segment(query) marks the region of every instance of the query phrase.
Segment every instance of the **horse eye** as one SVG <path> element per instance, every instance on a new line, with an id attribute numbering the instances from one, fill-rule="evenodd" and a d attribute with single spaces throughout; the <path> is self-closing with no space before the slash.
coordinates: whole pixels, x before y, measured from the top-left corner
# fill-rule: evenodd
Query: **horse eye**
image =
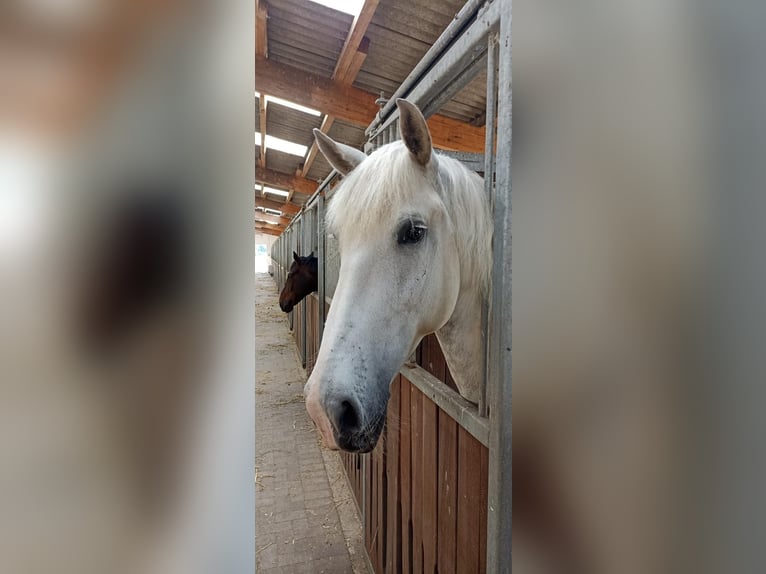
<path id="1" fill-rule="evenodd" d="M 400 227 L 397 236 L 397 243 L 401 245 L 412 244 L 418 243 L 425 237 L 427 229 L 423 224 L 411 222 L 407 222 Z"/>

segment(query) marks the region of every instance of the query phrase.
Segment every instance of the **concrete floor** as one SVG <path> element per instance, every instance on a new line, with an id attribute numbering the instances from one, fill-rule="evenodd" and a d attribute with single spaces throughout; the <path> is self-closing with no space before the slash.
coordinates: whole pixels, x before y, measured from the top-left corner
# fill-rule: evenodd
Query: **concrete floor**
<path id="1" fill-rule="evenodd" d="M 362 540 L 362 527 L 338 454 L 324 448 L 306 412 L 302 394 L 307 375 L 301 366 L 294 341 L 288 328 L 287 315 L 281 312 L 277 304 L 278 296 L 273 278 L 263 272 L 255 274 L 256 309 L 256 567 L 258 573 L 366 574 L 370 572 Z"/>

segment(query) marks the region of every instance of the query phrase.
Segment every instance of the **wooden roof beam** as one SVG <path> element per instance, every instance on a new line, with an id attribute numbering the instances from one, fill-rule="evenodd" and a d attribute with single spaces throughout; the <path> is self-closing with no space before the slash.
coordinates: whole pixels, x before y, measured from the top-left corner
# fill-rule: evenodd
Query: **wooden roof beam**
<path id="1" fill-rule="evenodd" d="M 375 12 L 380 0 L 365 0 L 365 1 L 358 15 L 354 18 L 333 74 L 333 79 L 350 84 L 355 78 L 358 72 L 358 68 L 355 73 L 352 69 L 354 63 L 354 59 L 363 41 L 364 36 Z"/>
<path id="2" fill-rule="evenodd" d="M 280 236 L 283 230 L 255 223 L 255 231 L 261 233 L 267 234 L 275 236 Z"/>
<path id="3" fill-rule="evenodd" d="M 286 174 L 256 165 L 255 182 L 262 183 L 271 186 L 295 191 L 303 194 L 310 195 L 316 191 L 318 184 L 311 180 L 293 175 Z"/>
<path id="4" fill-rule="evenodd" d="M 256 56 L 266 58 L 268 57 L 268 34 L 267 29 L 268 11 L 268 7 L 266 3 L 260 0 L 256 0 L 256 28 L 255 32 L 256 48 Z"/>
<path id="5" fill-rule="evenodd" d="M 266 164 L 266 150 L 265 139 L 267 131 L 267 108 L 265 95 L 262 92 L 259 97 L 259 105 L 260 133 L 261 137 L 260 146 L 260 155 L 258 161 L 259 167 L 265 168 Z"/>
<path id="6" fill-rule="evenodd" d="M 369 41 L 368 37 L 362 37 L 361 41 L 356 49 L 356 53 L 352 56 L 350 67 L 345 68 L 345 75 L 339 77 L 335 77 L 335 79 L 346 85 L 351 85 L 358 74 L 368 53 Z M 300 175 L 306 177 L 317 155 L 318 148 L 315 140 L 307 153 Z M 324 118 L 319 130 L 327 134 L 331 128 L 336 117 L 327 113 Z M 352 26 L 344 51 L 341 55 L 339 62 L 343 59 L 345 53 L 346 47 L 350 45 L 349 40 L 354 31 L 354 26 Z M 378 1 L 373 2 L 377 5 Z M 336 75 L 338 69 L 336 66 Z"/>
<path id="7" fill-rule="evenodd" d="M 287 99 L 304 106 L 319 110 L 336 118 L 361 127 L 367 127 L 375 117 L 379 109 L 375 102 L 377 96 L 360 89 L 285 65 L 261 58 L 256 58 L 256 87 L 259 92 Z M 428 119 L 428 123 L 434 146 L 443 149 L 461 151 L 484 152 L 484 127 L 478 127 L 443 116 L 435 115 Z"/>
<path id="8" fill-rule="evenodd" d="M 288 217 L 283 217 L 264 212 L 265 211 L 255 210 L 255 220 L 265 221 L 265 222 L 284 226 L 288 225 L 292 220 Z"/>
<path id="9" fill-rule="evenodd" d="M 296 215 L 300 210 L 302 206 L 291 203 L 283 203 L 266 198 L 256 197 L 255 200 L 255 206 L 267 208 L 280 211 L 285 215 L 292 216 Z"/>
<path id="10" fill-rule="evenodd" d="M 301 172 L 301 176 L 305 177 L 308 173 L 318 152 L 319 151 L 315 140 L 311 146 L 308 152 Z M 335 117 L 331 115 L 325 115 L 319 130 L 326 134 L 327 134 L 334 123 Z"/>

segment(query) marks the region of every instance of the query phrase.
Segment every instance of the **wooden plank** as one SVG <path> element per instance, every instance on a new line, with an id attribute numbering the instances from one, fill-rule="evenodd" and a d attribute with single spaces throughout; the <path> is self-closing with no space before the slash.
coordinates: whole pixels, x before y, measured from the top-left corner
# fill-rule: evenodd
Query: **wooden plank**
<path id="1" fill-rule="evenodd" d="M 411 429 L 412 485 L 411 489 L 412 495 L 412 545 L 413 549 L 412 554 L 413 573 L 419 573 L 423 571 L 422 564 L 423 555 L 422 546 L 422 519 L 423 487 L 423 469 L 422 458 L 423 454 L 422 443 L 421 406 L 422 393 L 415 387 L 411 385 L 410 413 Z"/>
<path id="2" fill-rule="evenodd" d="M 293 190 L 303 194 L 310 195 L 314 193 L 319 185 L 318 183 L 306 178 L 296 176 L 293 174 L 287 174 L 270 169 L 257 165 L 256 167 L 255 180 L 259 183 L 264 183 L 268 185 L 287 190 Z M 297 209 L 300 210 L 300 205 Z"/>
<path id="3" fill-rule="evenodd" d="M 365 1 L 358 15 L 354 18 L 333 74 L 333 78 L 338 79 L 346 78 L 349 74 L 349 70 L 352 68 L 354 55 L 356 54 L 374 14 L 380 0 L 365 0 Z"/>
<path id="4" fill-rule="evenodd" d="M 400 371 L 403 377 L 407 378 L 412 385 L 416 386 L 431 400 L 436 403 L 438 407 L 446 412 L 483 444 L 488 444 L 489 431 L 487 418 L 479 417 L 476 405 L 470 403 L 453 390 L 449 388 L 429 373 L 419 366 L 413 366 L 405 364 Z"/>
<path id="5" fill-rule="evenodd" d="M 480 485 L 481 485 L 480 495 L 479 538 L 479 574 L 486 574 L 487 529 L 488 493 L 488 458 L 489 452 L 488 448 L 482 446 L 481 451 Z"/>
<path id="6" fill-rule="evenodd" d="M 319 150 L 315 140 L 306 155 L 301 172 L 301 177 L 306 177 Z M 319 129 L 323 133 L 327 134 L 333 125 L 335 118 L 331 115 L 325 115 Z"/>
<path id="7" fill-rule="evenodd" d="M 429 335 L 430 356 L 432 367 L 432 374 L 438 379 L 443 382 L 446 380 L 446 360 L 438 341 L 435 335 Z"/>
<path id="8" fill-rule="evenodd" d="M 256 224 L 254 228 L 257 232 L 271 235 L 276 236 L 280 236 L 282 232 L 281 228 L 270 227 L 258 224 Z"/>
<path id="9" fill-rule="evenodd" d="M 401 381 L 400 409 L 401 413 L 400 442 L 400 478 L 401 500 L 401 529 L 402 543 L 401 548 L 402 556 L 401 573 L 410 574 L 412 570 L 411 558 L 412 554 L 411 487 L 411 447 L 410 412 L 411 386 L 403 375 Z"/>
<path id="10" fill-rule="evenodd" d="M 386 529 L 386 509 L 387 497 L 385 467 L 385 441 L 378 443 L 376 448 L 378 460 L 377 467 L 377 494 L 376 498 L 378 507 L 377 512 L 377 530 L 374 535 L 374 539 L 376 544 L 376 558 L 379 572 L 383 573 L 385 570 L 385 551 Z"/>
<path id="11" fill-rule="evenodd" d="M 286 227 L 292 220 L 289 218 L 273 215 L 259 210 L 255 210 L 254 215 L 255 221 L 260 221 L 272 224 L 279 225 Z"/>
<path id="12" fill-rule="evenodd" d="M 438 502 L 438 463 L 437 459 L 438 445 L 438 409 L 434 403 L 421 395 L 422 455 L 422 475 L 423 485 L 422 496 L 423 500 L 422 511 L 423 571 L 430 573 L 436 571 L 438 520 L 437 512 Z"/>
<path id="13" fill-rule="evenodd" d="M 255 206 L 259 207 L 263 207 L 280 211 L 284 214 L 293 215 L 297 214 L 301 210 L 301 206 L 293 203 L 284 203 L 260 197 L 255 197 Z"/>
<path id="14" fill-rule="evenodd" d="M 259 118 L 260 142 L 260 148 L 259 165 L 262 169 L 266 167 L 266 150 L 265 139 L 267 132 L 267 108 L 265 94 L 260 94 L 259 98 Z"/>
<path id="15" fill-rule="evenodd" d="M 281 233 L 286 229 L 286 226 L 278 224 L 270 223 L 264 221 L 254 220 L 254 224 L 256 229 L 260 229 L 275 230 Z"/>
<path id="16" fill-rule="evenodd" d="M 458 436 L 457 533 L 457 554 L 456 558 L 457 572 L 466 574 L 478 572 L 480 568 L 480 528 L 486 528 L 486 523 L 480 524 L 481 481 L 480 476 L 482 445 L 463 428 L 459 428 Z"/>
<path id="17" fill-rule="evenodd" d="M 439 438 L 438 455 L 438 553 L 437 562 L 439 574 L 456 574 L 456 536 L 457 514 L 457 452 L 458 442 L 457 433 L 458 425 L 452 418 L 443 411 L 438 410 L 438 434 Z"/>
<path id="18" fill-rule="evenodd" d="M 432 335 L 428 335 L 422 339 L 419 347 L 420 353 L 417 363 L 424 369 L 429 372 L 430 366 L 429 367 L 430 359 L 430 352 L 429 337 Z"/>
<path id="19" fill-rule="evenodd" d="M 268 10 L 265 2 L 259 1 L 258 0 L 256 8 L 256 23 L 255 38 L 256 42 L 255 51 L 257 56 L 265 58 L 268 57 L 267 25 L 268 19 Z"/>
<path id="20" fill-rule="evenodd" d="M 380 108 L 375 103 L 378 95 L 290 66 L 278 63 L 268 59 L 256 58 L 256 91 L 282 98 L 304 106 L 309 107 L 361 127 L 367 127 L 375 117 Z M 484 128 L 435 114 L 427 120 L 434 147 L 450 150 L 484 152 Z"/>
<path id="21" fill-rule="evenodd" d="M 386 573 L 401 572 L 401 502 L 399 486 L 399 471 L 400 413 L 400 400 L 401 376 L 397 375 L 392 383 L 387 415 L 386 448 L 387 498 L 386 559 Z"/>
<path id="22" fill-rule="evenodd" d="M 376 462 L 371 454 L 364 454 L 366 460 L 362 463 L 365 473 L 364 479 L 366 483 L 365 498 L 366 509 L 365 518 L 365 547 L 375 570 L 374 557 L 375 554 L 373 549 L 374 543 L 374 531 L 376 523 L 376 505 L 373 504 L 373 493 L 375 486 L 375 466 Z"/>

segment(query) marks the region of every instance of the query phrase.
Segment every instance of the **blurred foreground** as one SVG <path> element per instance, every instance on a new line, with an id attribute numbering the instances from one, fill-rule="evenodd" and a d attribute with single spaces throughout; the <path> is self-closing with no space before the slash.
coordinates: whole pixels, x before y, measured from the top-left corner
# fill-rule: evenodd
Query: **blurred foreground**
<path id="1" fill-rule="evenodd" d="M 252 235 L 253 119 L 253 7 L 243 2 L 37 1 L 4 5 L 0 22 L 0 555 L 0 573 L 252 573 L 254 567 Z M 764 140 L 766 88 L 763 2 L 694 3 L 628 0 L 584 3 L 519 2 L 514 5 L 513 312 L 514 545 L 512 559 L 516 572 L 765 572 L 764 422 L 765 386 Z"/>
<path id="2" fill-rule="evenodd" d="M 519 0 L 513 6 L 513 437 L 513 572 L 647 573 L 652 572 L 763 572 L 764 415 L 764 270 L 764 140 L 766 88 L 764 78 L 763 2 L 704 3 L 633 0 L 581 3 Z"/>
<path id="3" fill-rule="evenodd" d="M 253 6 L 234 2 L 129 1 L 16 2 L 0 9 L 0 446 L 0 573 L 252 572 L 254 568 L 252 297 L 252 89 Z"/>

